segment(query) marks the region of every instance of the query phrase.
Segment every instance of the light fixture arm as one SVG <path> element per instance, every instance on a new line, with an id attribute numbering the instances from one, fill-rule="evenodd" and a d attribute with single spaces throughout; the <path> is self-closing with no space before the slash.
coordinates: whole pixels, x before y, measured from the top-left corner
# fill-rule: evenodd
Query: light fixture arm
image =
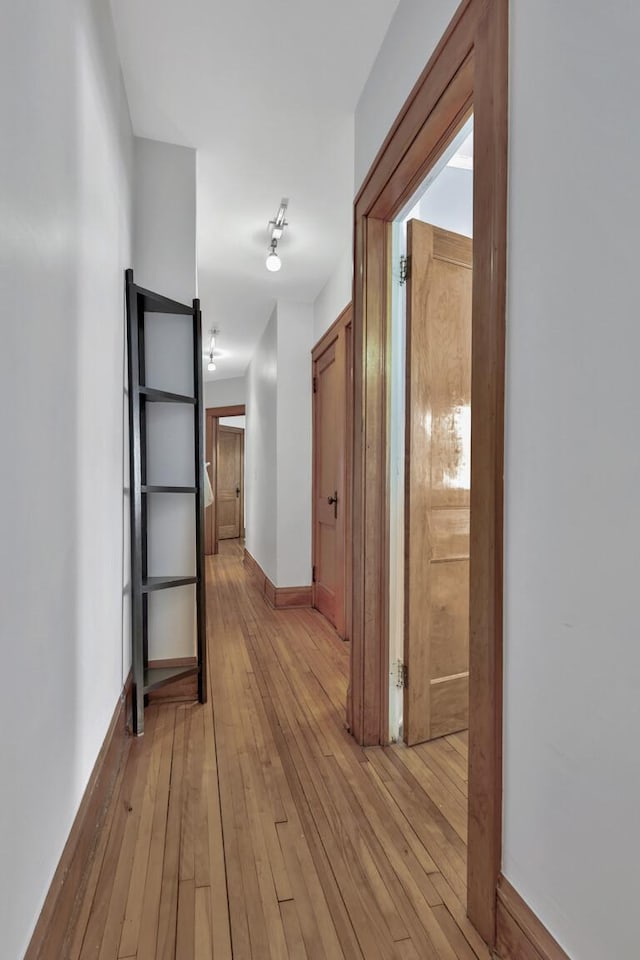
<path id="1" fill-rule="evenodd" d="M 288 224 L 286 219 L 286 215 L 289 199 L 284 197 L 281 201 L 280 206 L 274 219 L 269 221 L 268 227 L 269 243 L 269 251 L 266 260 L 267 269 L 271 272 L 275 272 L 279 271 L 281 264 L 280 258 L 277 252 L 278 243 L 281 239 L 285 228 Z"/>
<path id="2" fill-rule="evenodd" d="M 216 337 L 219 331 L 213 327 L 210 331 L 210 339 L 208 355 L 208 364 L 207 368 L 210 373 L 216 370 L 215 358 L 216 354 Z"/>
<path id="3" fill-rule="evenodd" d="M 281 239 L 285 227 L 289 225 L 286 219 L 286 214 L 289 202 L 288 198 L 282 198 L 278 211 L 274 219 L 269 221 L 269 234 L 271 242 L 275 239 L 277 241 Z"/>

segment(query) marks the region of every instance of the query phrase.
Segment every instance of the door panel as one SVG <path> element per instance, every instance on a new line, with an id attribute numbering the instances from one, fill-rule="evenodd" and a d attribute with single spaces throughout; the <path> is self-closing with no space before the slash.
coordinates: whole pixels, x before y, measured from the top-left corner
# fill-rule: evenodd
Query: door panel
<path id="1" fill-rule="evenodd" d="M 470 428 L 472 240 L 411 219 L 408 225 L 407 246 L 410 266 L 407 284 L 407 343 L 405 519 L 405 661 L 409 671 L 404 700 L 404 737 L 410 745 L 468 727 Z"/>
<path id="2" fill-rule="evenodd" d="M 242 533 L 243 480 L 242 475 L 244 430 L 218 425 L 217 464 L 216 519 L 219 539 L 239 538 Z"/>
<path id="3" fill-rule="evenodd" d="M 346 569 L 345 558 L 346 542 L 345 518 L 347 505 L 346 474 L 347 391 L 347 329 L 342 325 L 330 342 L 313 355 L 314 391 L 313 495 L 314 499 L 313 524 L 313 561 L 315 573 L 314 592 L 314 604 L 331 622 L 342 637 L 346 635 L 345 591 Z"/>

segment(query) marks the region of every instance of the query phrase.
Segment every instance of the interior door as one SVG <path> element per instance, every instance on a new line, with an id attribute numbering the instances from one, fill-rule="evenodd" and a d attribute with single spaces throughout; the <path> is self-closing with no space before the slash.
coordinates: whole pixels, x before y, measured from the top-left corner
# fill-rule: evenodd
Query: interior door
<path id="1" fill-rule="evenodd" d="M 243 471 L 243 451 L 244 431 L 240 428 L 218 425 L 217 450 L 217 470 L 216 515 L 218 540 L 234 538 L 238 538 L 242 535 Z"/>
<path id="2" fill-rule="evenodd" d="M 405 533 L 405 660 L 407 667 L 407 684 L 404 694 L 404 738 L 409 745 L 448 734 L 468 727 L 469 611 L 470 430 L 472 279 L 472 240 L 415 220 L 408 222 L 407 249 L 409 263 L 407 293 Z"/>
<path id="3" fill-rule="evenodd" d="M 346 442 L 347 428 L 348 338 L 350 330 L 346 325 L 340 325 L 328 342 L 323 342 L 313 353 L 314 381 L 313 454 L 313 492 L 314 500 L 313 523 L 314 606 L 324 614 L 343 638 L 346 634 L 345 582 L 347 488 L 346 480 L 347 460 Z"/>

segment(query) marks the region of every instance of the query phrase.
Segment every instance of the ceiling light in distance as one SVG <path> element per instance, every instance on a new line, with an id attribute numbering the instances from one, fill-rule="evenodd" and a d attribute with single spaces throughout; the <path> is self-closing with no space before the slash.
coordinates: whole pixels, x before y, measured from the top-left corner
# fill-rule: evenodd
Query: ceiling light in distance
<path id="1" fill-rule="evenodd" d="M 211 358 L 208 363 L 207 369 L 210 373 L 216 370 L 216 365 L 215 363 Z"/>

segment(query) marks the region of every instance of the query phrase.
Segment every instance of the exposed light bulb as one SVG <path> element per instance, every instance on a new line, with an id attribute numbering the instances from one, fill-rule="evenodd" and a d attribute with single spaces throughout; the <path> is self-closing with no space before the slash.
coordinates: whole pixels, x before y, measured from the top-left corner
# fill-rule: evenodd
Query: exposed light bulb
<path id="1" fill-rule="evenodd" d="M 278 272 L 281 268 L 281 262 L 280 258 L 273 248 L 265 260 L 267 269 L 271 272 Z"/>
<path id="2" fill-rule="evenodd" d="M 207 368 L 209 372 L 212 372 L 216 370 L 216 365 L 212 359 L 211 359 L 208 364 Z"/>

